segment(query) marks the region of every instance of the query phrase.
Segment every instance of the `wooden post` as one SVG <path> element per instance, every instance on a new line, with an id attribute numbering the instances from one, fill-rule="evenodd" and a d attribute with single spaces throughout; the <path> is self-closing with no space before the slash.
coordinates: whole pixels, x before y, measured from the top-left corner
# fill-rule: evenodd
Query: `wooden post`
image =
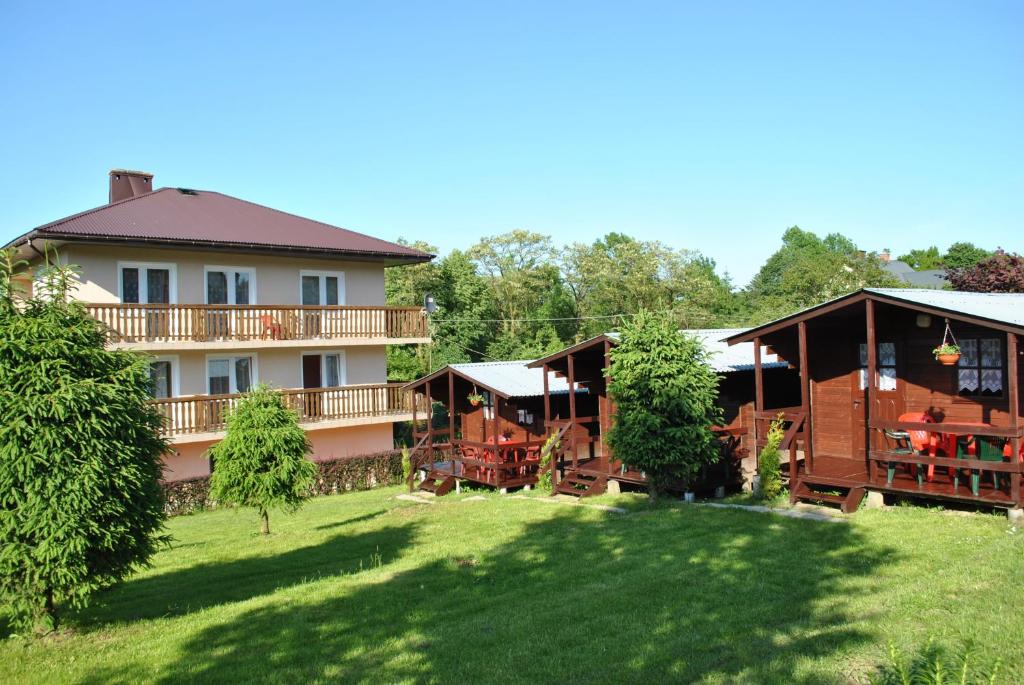
<path id="1" fill-rule="evenodd" d="M 448 441 L 451 452 L 451 473 L 454 477 L 456 469 L 455 434 L 455 411 L 456 401 L 454 393 L 454 374 L 449 370 L 448 376 L 449 408 L 448 406 L 449 418 L 449 432 Z"/>
<path id="2" fill-rule="evenodd" d="M 548 436 L 548 430 L 550 422 L 552 419 L 551 410 L 549 380 L 549 366 L 545 363 L 542 368 L 543 372 L 544 412 L 545 417 L 544 422 L 544 427 L 545 443 Z M 558 480 L 557 457 L 558 459 L 557 451 L 552 449 L 549 455 L 549 463 L 551 475 L 551 482 L 553 488 L 557 486 Z"/>
<path id="3" fill-rule="evenodd" d="M 603 415 L 599 417 L 600 442 L 602 455 L 607 461 L 609 472 L 612 472 L 612 464 L 614 459 L 611 448 L 607 444 L 605 437 L 605 433 L 611 426 L 613 407 L 608 390 L 608 384 L 611 380 L 606 374 L 605 378 L 603 402 L 604 411 L 598 413 Z M 610 366 L 611 360 L 610 356 L 611 344 L 607 339 L 604 344 L 604 369 L 606 373 Z M 601 406 L 599 403 L 599 411 Z"/>
<path id="4" fill-rule="evenodd" d="M 574 355 L 571 353 L 567 355 L 568 362 L 567 377 L 569 389 L 569 402 L 570 424 L 570 443 L 572 451 L 572 459 L 573 469 L 575 470 L 577 466 L 576 415 L 576 407 L 575 396 L 576 388 L 575 384 Z"/>
<path id="5" fill-rule="evenodd" d="M 760 436 L 758 415 L 764 411 L 763 378 L 761 351 L 762 342 L 760 337 L 755 337 L 753 342 L 754 348 L 755 397 L 755 413 L 753 425 L 754 433 L 753 456 L 754 454 L 754 469 L 755 473 L 759 473 L 759 442 Z M 790 485 L 795 488 L 795 483 Z"/>
<path id="6" fill-rule="evenodd" d="M 866 307 L 866 341 L 868 366 L 866 376 L 864 404 L 865 441 L 865 457 L 868 461 L 869 475 L 872 485 L 877 481 L 877 463 L 871 459 L 871 452 L 874 440 L 874 431 L 868 427 L 872 416 L 872 407 L 874 399 L 874 389 L 877 382 L 877 353 L 876 330 L 874 303 L 873 299 L 867 299 L 865 303 Z"/>
<path id="7" fill-rule="evenodd" d="M 1020 424 L 1019 358 L 1018 360 L 1019 350 L 1017 334 L 1007 333 L 1007 362 L 1009 411 L 1011 428 L 1019 430 Z M 1021 466 L 1020 461 L 1021 437 L 1011 438 L 1011 463 L 1018 464 L 1018 469 L 1011 473 L 1011 498 L 1017 507 L 1022 506 L 1021 493 Z"/>
<path id="8" fill-rule="evenodd" d="M 800 321 L 798 325 L 801 390 L 801 402 L 802 410 L 805 416 L 804 423 L 804 451 L 805 471 L 808 475 L 813 473 L 813 439 L 811 405 L 811 392 L 809 368 L 807 336 L 807 325 L 805 321 Z"/>
<path id="9" fill-rule="evenodd" d="M 499 489 L 501 486 L 502 474 L 499 449 L 499 417 L 500 413 L 501 399 L 495 395 L 492 395 L 494 398 L 492 410 L 493 412 L 492 422 L 493 428 L 493 438 L 495 461 L 495 484 Z"/>
<path id="10" fill-rule="evenodd" d="M 427 452 L 429 464 L 429 468 L 428 473 L 433 470 L 434 460 L 434 451 L 433 447 L 434 437 L 433 432 L 432 409 L 431 384 L 430 381 L 426 381 L 425 385 L 427 413 Z"/>

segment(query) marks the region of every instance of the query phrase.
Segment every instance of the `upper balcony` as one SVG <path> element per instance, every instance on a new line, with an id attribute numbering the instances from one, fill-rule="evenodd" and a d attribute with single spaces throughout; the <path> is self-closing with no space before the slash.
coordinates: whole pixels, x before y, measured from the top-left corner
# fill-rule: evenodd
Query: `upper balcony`
<path id="1" fill-rule="evenodd" d="M 200 350 L 271 347 L 326 347 L 426 343 L 430 342 L 427 319 L 423 309 L 415 307 L 364 306 L 238 305 L 140 304 L 112 303 L 108 304 L 86 304 L 87 311 L 110 329 L 110 336 L 114 347 L 154 351 L 195 349 Z"/>

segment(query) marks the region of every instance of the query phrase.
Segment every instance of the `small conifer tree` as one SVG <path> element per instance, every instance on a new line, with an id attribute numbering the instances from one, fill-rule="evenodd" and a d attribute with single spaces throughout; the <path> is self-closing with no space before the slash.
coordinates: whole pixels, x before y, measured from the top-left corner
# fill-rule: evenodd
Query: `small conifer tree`
<path id="1" fill-rule="evenodd" d="M 168 538 L 160 533 L 164 521 L 161 459 L 168 446 L 161 437 L 162 417 L 150 404 L 151 382 L 147 360 L 134 352 L 105 350 L 105 330 L 79 303 L 69 300 L 76 277 L 73 268 L 49 263 L 37 274 L 34 293 L 18 293 L 17 282 L 25 280 L 24 264 L 15 262 L 11 251 L 0 254 L 0 599 L 11 608 L 16 625 L 45 629 L 57 628 L 57 610 L 63 605 L 84 606 L 94 591 L 121 580 L 143 565 Z"/>
<path id="2" fill-rule="evenodd" d="M 718 403 L 718 376 L 708 362 L 708 354 L 699 339 L 681 333 L 669 319 L 647 311 L 642 311 L 622 327 L 620 343 L 611 350 L 611 362 L 608 372 L 608 389 L 616 404 L 614 423 L 607 439 L 617 457 L 625 463 L 646 472 L 651 498 L 663 492 L 675 478 L 690 486 L 696 478 L 703 465 L 717 461 L 719 454 L 717 439 L 709 428 L 722 420 Z"/>
<path id="3" fill-rule="evenodd" d="M 309 497 L 317 472 L 316 466 L 305 456 L 311 452 L 311 446 L 304 430 L 299 426 L 297 414 L 285 406 L 282 396 L 264 385 L 257 385 L 241 399 L 227 417 L 227 431 L 224 439 L 209 448 L 214 466 L 211 481 L 210 496 L 216 501 L 256 508 L 260 514 L 262 535 L 269 534 L 269 510 L 274 507 L 294 511 Z"/>

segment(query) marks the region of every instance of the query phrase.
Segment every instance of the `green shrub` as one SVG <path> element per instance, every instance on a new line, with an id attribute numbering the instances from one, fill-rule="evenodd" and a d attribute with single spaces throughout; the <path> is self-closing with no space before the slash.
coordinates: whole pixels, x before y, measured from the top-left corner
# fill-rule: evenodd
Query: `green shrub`
<path id="1" fill-rule="evenodd" d="M 1016 678 L 1000 674 L 1001 663 L 998 658 L 986 664 L 977 658 L 976 650 L 969 643 L 953 653 L 930 638 L 927 643 L 908 658 L 894 644 L 890 644 L 887 661 L 879 666 L 868 678 L 870 685 L 975 685 L 1019 682 Z"/>
<path id="2" fill-rule="evenodd" d="M 766 500 L 774 500 L 782 491 L 782 483 L 780 469 L 780 462 L 781 458 L 779 448 L 785 435 L 784 420 L 781 415 L 772 421 L 766 439 L 766 444 L 759 454 L 758 459 L 758 471 L 760 478 L 761 497 Z"/>
<path id="3" fill-rule="evenodd" d="M 403 482 L 408 482 L 412 471 L 411 454 L 408 446 L 403 445 L 400 451 L 401 457 L 401 466 Z"/>
<path id="4" fill-rule="evenodd" d="M 551 491 L 553 482 L 551 469 L 547 468 L 552 462 L 554 454 L 560 449 L 561 445 L 557 433 L 553 433 L 546 441 L 541 451 L 539 464 L 538 489 Z"/>

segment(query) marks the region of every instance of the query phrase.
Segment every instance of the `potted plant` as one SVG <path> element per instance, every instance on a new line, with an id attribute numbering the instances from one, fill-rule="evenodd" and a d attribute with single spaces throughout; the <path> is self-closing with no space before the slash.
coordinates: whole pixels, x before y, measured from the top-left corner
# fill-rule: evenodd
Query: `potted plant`
<path id="1" fill-rule="evenodd" d="M 467 396 L 469 403 L 474 407 L 478 407 L 484 403 L 485 399 L 482 394 L 475 392 Z"/>
<path id="2" fill-rule="evenodd" d="M 961 356 L 961 351 L 958 345 L 952 343 L 944 342 L 932 351 L 937 361 L 946 366 L 953 366 L 957 364 Z"/>

